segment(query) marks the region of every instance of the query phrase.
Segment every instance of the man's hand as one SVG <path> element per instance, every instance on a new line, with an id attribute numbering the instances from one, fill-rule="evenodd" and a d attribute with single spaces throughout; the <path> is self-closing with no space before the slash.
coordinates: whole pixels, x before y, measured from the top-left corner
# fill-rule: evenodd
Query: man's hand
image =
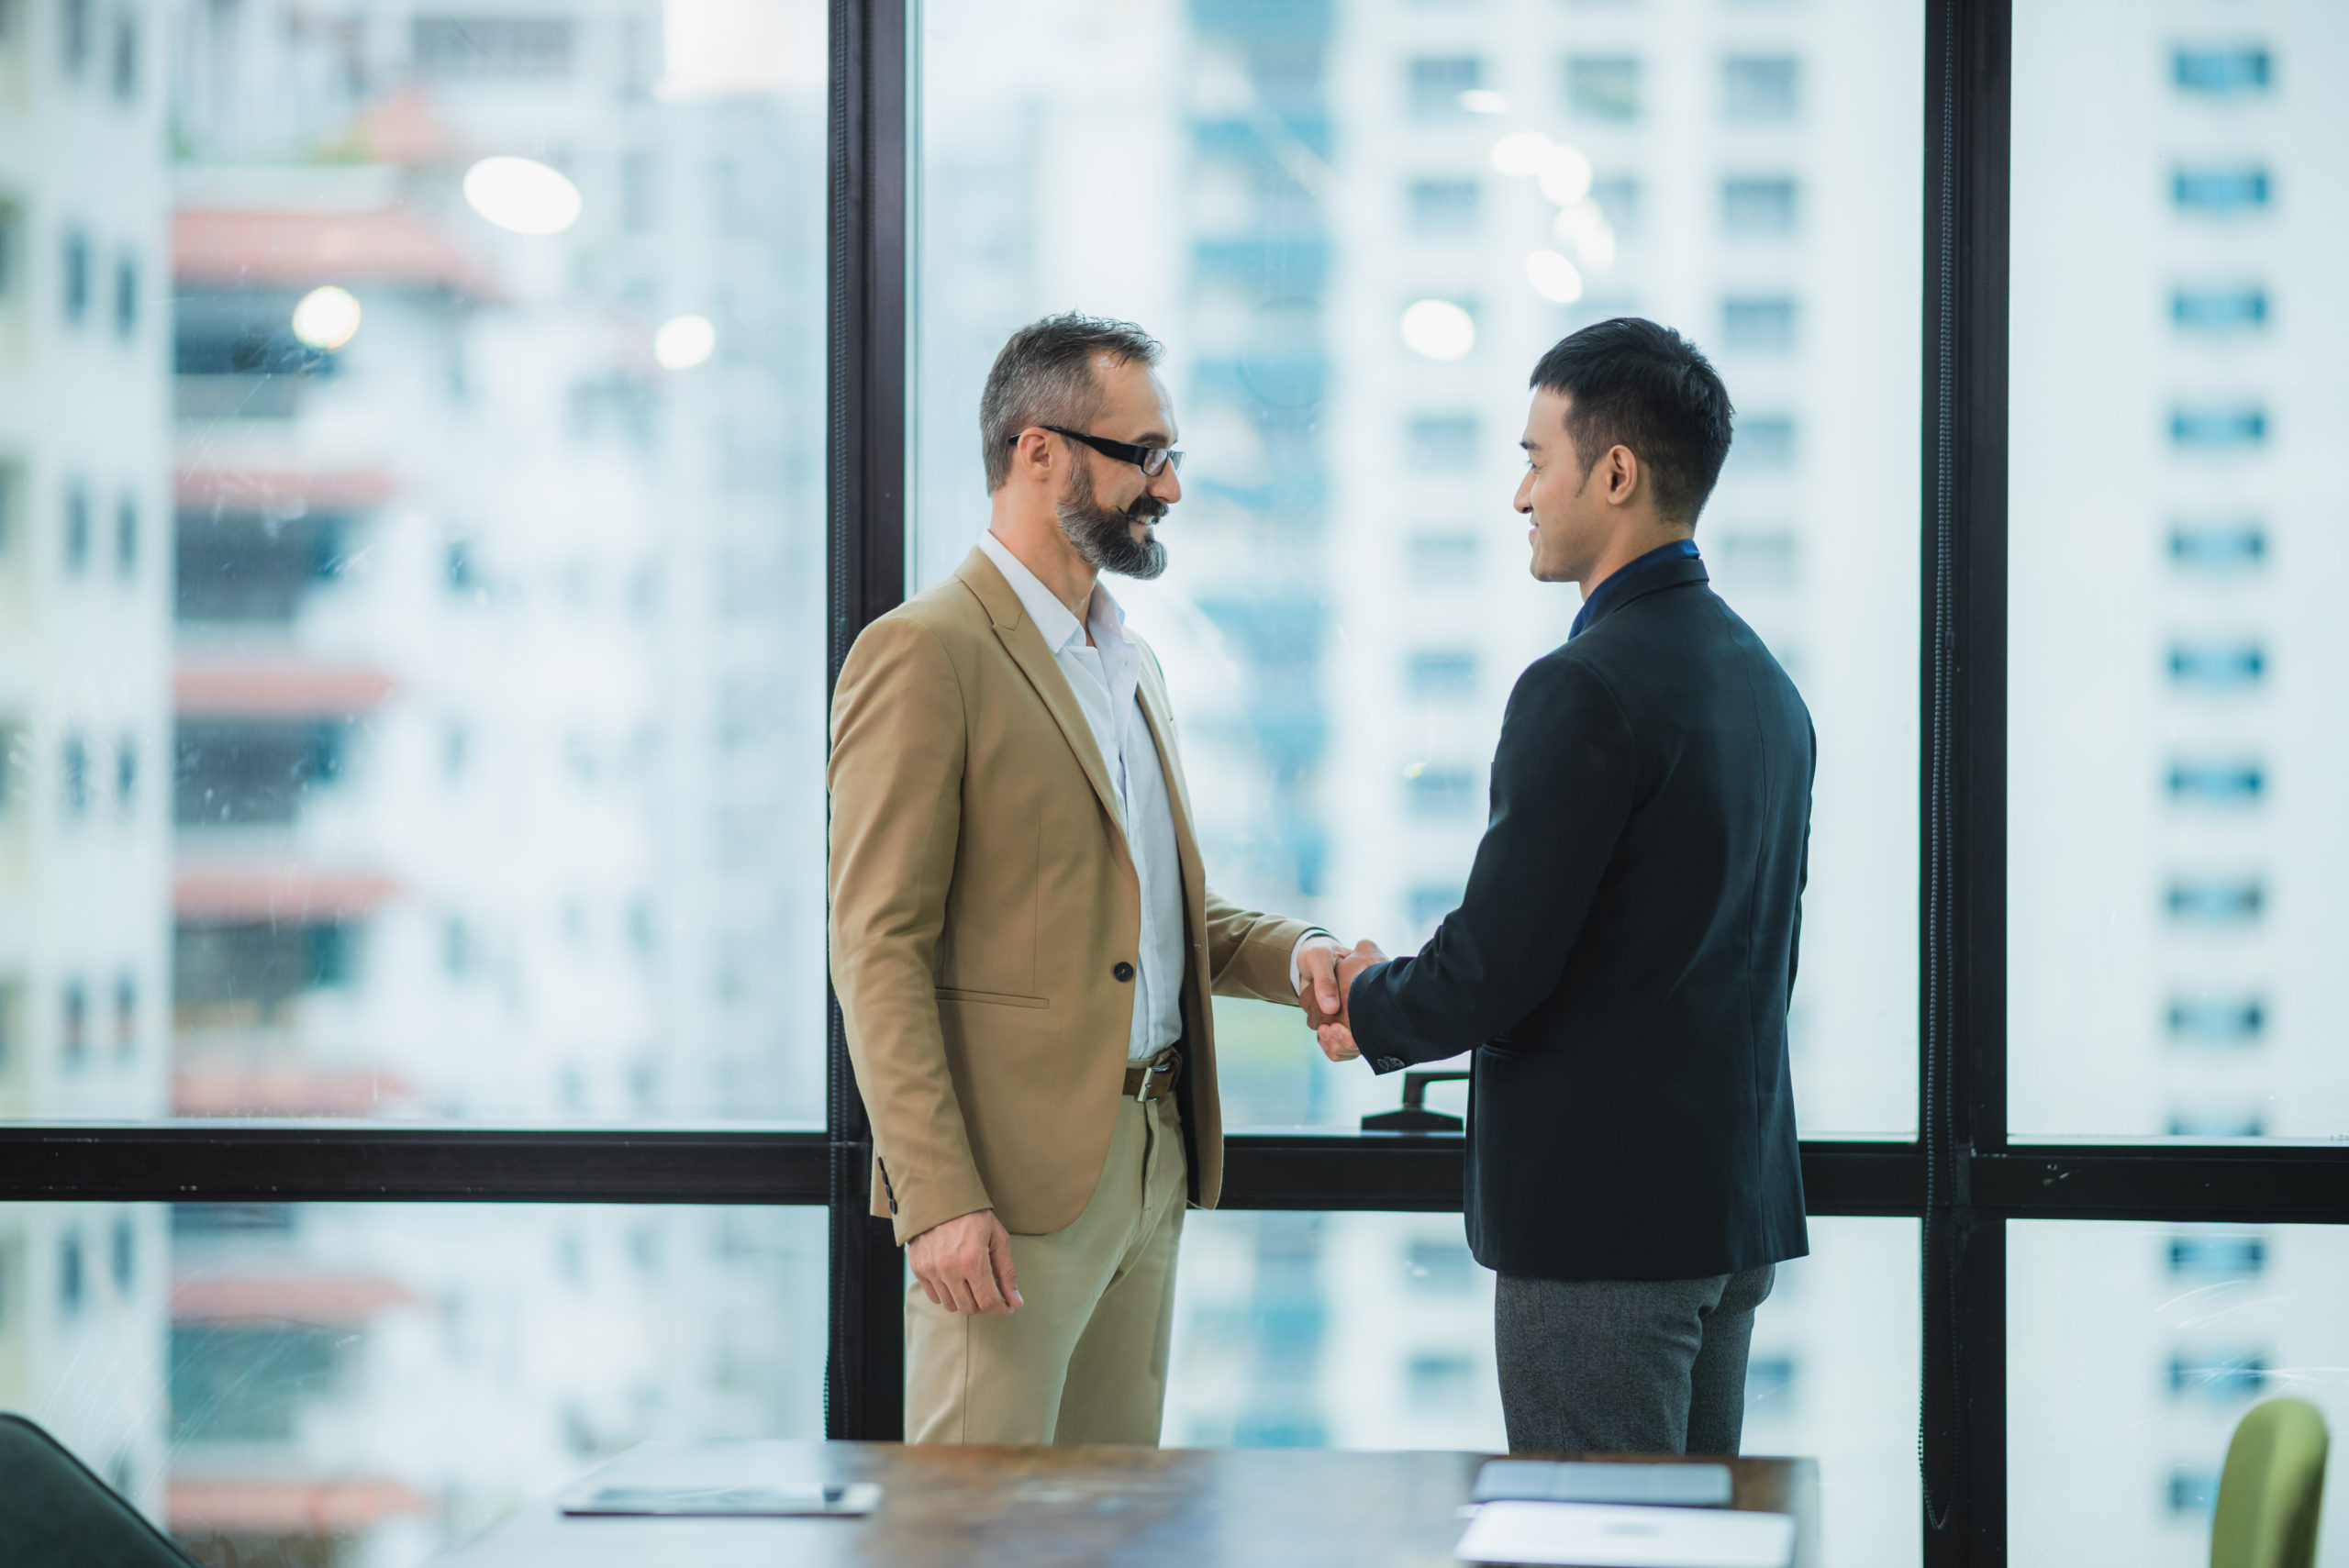
<path id="1" fill-rule="evenodd" d="M 932 1302 L 958 1314 L 1009 1315 L 1024 1303 L 1017 1288 L 1008 1235 L 990 1208 L 964 1215 L 916 1235 L 907 1245 L 910 1270 Z"/>
<path id="2" fill-rule="evenodd" d="M 1301 946 L 1297 956 L 1299 985 L 1299 1003 L 1307 1015 L 1308 1024 L 1317 1029 L 1340 1014 L 1341 1004 L 1337 971 L 1345 953 L 1333 938 L 1315 936 Z"/>
<path id="3" fill-rule="evenodd" d="M 1388 961 L 1387 956 L 1373 942 L 1364 939 L 1339 961 L 1336 977 L 1337 1005 L 1334 1016 L 1315 1019 L 1317 1038 L 1325 1054 L 1332 1062 L 1357 1059 L 1361 1053 L 1350 1029 L 1351 988 L 1355 979 L 1370 966 Z"/>

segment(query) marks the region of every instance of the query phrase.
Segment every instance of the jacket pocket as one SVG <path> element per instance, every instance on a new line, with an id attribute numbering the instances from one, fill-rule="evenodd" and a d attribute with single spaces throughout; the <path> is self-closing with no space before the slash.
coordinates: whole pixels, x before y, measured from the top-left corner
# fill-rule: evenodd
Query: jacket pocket
<path id="1" fill-rule="evenodd" d="M 1049 1009 L 1049 998 L 1022 995 L 939 987 L 934 990 L 937 999 L 943 1002 L 974 1003 L 997 1005 L 1034 1009 Z"/>

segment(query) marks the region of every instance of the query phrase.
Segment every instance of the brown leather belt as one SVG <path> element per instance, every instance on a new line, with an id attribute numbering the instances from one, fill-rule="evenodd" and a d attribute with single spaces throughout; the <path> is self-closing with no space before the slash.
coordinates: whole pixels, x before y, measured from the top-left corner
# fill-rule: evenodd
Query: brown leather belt
<path id="1" fill-rule="evenodd" d="M 1180 1050 L 1170 1047 L 1148 1062 L 1130 1065 L 1124 1075 L 1124 1097 L 1145 1103 L 1170 1097 L 1180 1076 L 1184 1060 Z"/>

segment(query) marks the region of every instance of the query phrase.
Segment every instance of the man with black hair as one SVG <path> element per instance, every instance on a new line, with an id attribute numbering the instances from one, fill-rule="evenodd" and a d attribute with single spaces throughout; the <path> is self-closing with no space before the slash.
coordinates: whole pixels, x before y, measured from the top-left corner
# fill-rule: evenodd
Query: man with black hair
<path id="1" fill-rule="evenodd" d="M 1512 691 L 1491 773 L 1491 815 L 1462 901 L 1416 956 L 1392 961 L 1364 943 L 1341 966 L 1341 1018 L 1319 1024 L 1323 1050 L 1339 1060 L 1360 1052 L 1381 1073 L 1473 1051 L 1465 1221 L 1472 1251 L 1498 1274 L 1495 1329 L 1505 1417 L 1512 1450 L 1736 1453 L 1752 1326 L 1777 1263 L 1808 1251 L 1786 1033 L 1807 860 L 1815 742 L 1805 703 L 1762 641 L 1711 590 L 1692 534 L 1731 446 L 1733 408 L 1716 373 L 1697 348 L 1658 324 L 1627 317 L 1592 326 L 1554 345 L 1535 368 L 1516 510 L 1529 517 L 1532 575 L 1581 585 L 1585 599 L 1566 643 L 1531 665 Z"/>

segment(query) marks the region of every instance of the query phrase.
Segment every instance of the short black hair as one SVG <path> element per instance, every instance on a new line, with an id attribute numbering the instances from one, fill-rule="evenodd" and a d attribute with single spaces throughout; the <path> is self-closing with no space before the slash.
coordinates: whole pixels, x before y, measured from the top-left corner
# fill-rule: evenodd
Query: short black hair
<path id="1" fill-rule="evenodd" d="M 1663 517 L 1693 528 L 1718 479 L 1731 443 L 1734 410 L 1721 379 L 1701 351 L 1676 332 L 1645 318 L 1619 317 L 1587 327 L 1562 339 L 1541 357 L 1529 384 L 1572 399 L 1564 423 L 1586 477 L 1598 458 L 1617 444 L 1628 448 L 1647 470 L 1653 484 L 1656 506 Z"/>

